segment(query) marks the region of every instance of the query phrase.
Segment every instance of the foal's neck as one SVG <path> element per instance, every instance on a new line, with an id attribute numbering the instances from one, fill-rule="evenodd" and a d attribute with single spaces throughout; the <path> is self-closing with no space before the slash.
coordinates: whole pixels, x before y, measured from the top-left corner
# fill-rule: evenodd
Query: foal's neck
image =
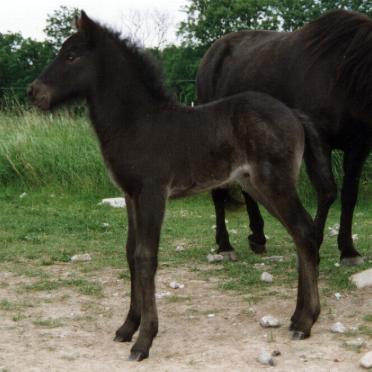
<path id="1" fill-rule="evenodd" d="M 150 113 L 154 115 L 166 106 L 170 106 L 175 104 L 166 94 L 160 90 L 158 95 L 145 82 L 146 77 L 141 75 L 141 70 L 137 63 L 145 63 L 145 61 L 137 61 L 130 55 L 131 51 L 128 49 L 128 55 L 117 45 L 113 42 L 109 44 L 110 50 L 102 52 L 102 60 L 101 69 L 96 75 L 102 77 L 97 81 L 90 98 L 88 100 L 92 119 L 95 125 L 102 126 L 121 126 L 130 125 L 132 121 Z"/>

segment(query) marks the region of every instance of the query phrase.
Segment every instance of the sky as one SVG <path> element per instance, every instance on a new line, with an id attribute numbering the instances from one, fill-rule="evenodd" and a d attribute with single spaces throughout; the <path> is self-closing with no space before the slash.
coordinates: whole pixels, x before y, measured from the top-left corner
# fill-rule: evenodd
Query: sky
<path id="1" fill-rule="evenodd" d="M 125 33 L 123 24 L 128 17 L 135 13 L 139 13 L 146 17 L 155 9 L 161 12 L 169 15 L 170 26 L 167 37 L 168 42 L 176 42 L 176 36 L 175 36 L 177 24 L 185 18 L 185 14 L 181 10 L 187 4 L 187 0 L 159 0 L 155 1 L 151 0 L 9 0 L 5 1 L 3 0 L 0 13 L 0 32 L 3 33 L 8 31 L 15 32 L 21 32 L 24 37 L 31 37 L 42 41 L 45 37 L 42 31 L 45 26 L 46 16 L 62 5 L 84 9 L 89 16 Z M 142 40 L 147 44 L 153 44 L 152 40 Z"/>

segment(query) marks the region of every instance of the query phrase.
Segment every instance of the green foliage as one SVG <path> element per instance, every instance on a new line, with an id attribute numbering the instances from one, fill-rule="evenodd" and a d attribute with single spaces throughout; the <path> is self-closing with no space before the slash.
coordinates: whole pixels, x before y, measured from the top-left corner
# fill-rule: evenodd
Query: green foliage
<path id="1" fill-rule="evenodd" d="M 0 118 L 0 181 L 1 186 L 18 186 L 27 189 L 32 187 L 51 186 L 57 190 L 62 189 L 89 190 L 93 193 L 100 189 L 109 192 L 114 192 L 114 188 L 109 179 L 101 158 L 97 143 L 92 133 L 85 117 L 77 117 L 65 111 L 44 115 L 34 111 L 26 111 L 21 108 L 18 114 L 10 113 L 1 113 Z"/>
<path id="2" fill-rule="evenodd" d="M 61 6 L 53 12 L 47 16 L 46 25 L 44 32 L 47 36 L 47 40 L 53 47 L 57 51 L 59 50 L 63 43 L 65 39 L 69 37 L 74 31 L 74 20 L 80 13 L 79 9 L 65 6 Z"/>
<path id="3" fill-rule="evenodd" d="M 203 55 L 203 51 L 199 48 L 184 46 L 182 47 L 171 45 L 156 53 L 161 61 L 164 67 L 166 83 L 167 87 L 176 95 L 178 101 L 187 104 L 189 104 L 196 101 L 195 86 L 195 79 L 199 63 Z"/>
<path id="4" fill-rule="evenodd" d="M 42 70 L 50 61 L 53 55 L 53 51 L 49 45 L 45 42 L 36 41 L 29 38 L 24 38 L 18 33 L 7 33 L 5 34 L 0 34 L 0 101 L 3 107 L 5 103 L 9 104 L 9 101 L 23 101 L 25 97 L 25 91 L 26 87 Z"/>
<path id="5" fill-rule="evenodd" d="M 207 47 L 215 40 L 227 33 L 244 29 L 264 29 L 290 31 L 294 30 L 304 25 L 305 23 L 315 19 L 329 10 L 337 8 L 342 8 L 361 12 L 372 15 L 372 8 L 369 0 L 321 0 L 315 1 L 303 0 L 189 0 L 189 4 L 185 8 L 187 19 L 181 23 L 178 32 L 179 34 L 188 45 L 195 45 Z"/>

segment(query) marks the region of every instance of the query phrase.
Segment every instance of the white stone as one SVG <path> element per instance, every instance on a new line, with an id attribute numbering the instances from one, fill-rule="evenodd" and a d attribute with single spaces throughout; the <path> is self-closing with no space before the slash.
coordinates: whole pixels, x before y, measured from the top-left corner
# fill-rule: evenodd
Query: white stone
<path id="1" fill-rule="evenodd" d="M 283 256 L 271 256 L 263 258 L 265 260 L 275 262 L 283 262 L 284 258 Z"/>
<path id="2" fill-rule="evenodd" d="M 19 198 L 23 199 L 23 198 L 27 196 L 27 194 L 28 193 L 24 192 L 23 193 L 19 195 Z"/>
<path id="3" fill-rule="evenodd" d="M 71 259 L 72 262 L 84 262 L 91 261 L 92 259 L 92 257 L 87 253 L 83 254 L 80 254 L 72 256 Z"/>
<path id="4" fill-rule="evenodd" d="M 340 300 L 342 296 L 338 291 L 336 294 L 335 292 L 335 296 L 337 300 Z"/>
<path id="5" fill-rule="evenodd" d="M 279 320 L 273 316 L 271 315 L 265 315 L 267 316 L 263 316 L 260 320 L 260 325 L 264 328 L 275 328 L 280 327 L 281 324 Z"/>
<path id="6" fill-rule="evenodd" d="M 328 236 L 330 237 L 334 237 L 338 235 L 339 231 L 335 229 L 331 228 L 329 228 Z"/>
<path id="7" fill-rule="evenodd" d="M 102 227 L 106 228 L 109 227 L 109 223 L 104 222 L 103 224 L 102 222 Z"/>
<path id="8" fill-rule="evenodd" d="M 171 281 L 173 282 L 170 282 L 169 286 L 173 289 L 180 289 L 184 288 L 184 284 L 177 283 L 176 281 Z"/>
<path id="9" fill-rule="evenodd" d="M 161 299 L 161 298 L 170 296 L 172 294 L 168 291 L 162 291 L 157 293 L 156 292 L 155 296 L 157 299 Z"/>
<path id="10" fill-rule="evenodd" d="M 340 267 L 340 263 L 337 262 L 335 263 L 334 264 L 335 267 Z"/>
<path id="11" fill-rule="evenodd" d="M 215 314 L 211 313 L 206 316 L 209 318 L 214 318 L 215 316 Z"/>
<path id="12" fill-rule="evenodd" d="M 185 250 L 184 246 L 180 245 L 179 244 L 176 248 L 176 252 L 181 252 Z"/>
<path id="13" fill-rule="evenodd" d="M 117 197 L 115 198 L 107 198 L 100 200 L 102 201 L 97 204 L 100 205 L 105 205 L 110 206 L 114 208 L 125 208 L 126 205 L 125 198 L 121 197 Z"/>
<path id="14" fill-rule="evenodd" d="M 361 338 L 357 338 L 357 339 L 346 341 L 346 343 L 345 344 L 350 347 L 361 347 L 365 345 L 365 340 Z"/>
<path id="15" fill-rule="evenodd" d="M 360 359 L 360 365 L 364 368 L 368 369 L 372 368 L 372 351 L 371 351 L 367 353 Z"/>
<path id="16" fill-rule="evenodd" d="M 345 333 L 347 329 L 341 322 L 338 322 L 334 323 L 331 327 L 331 332 L 336 333 Z"/>
<path id="17" fill-rule="evenodd" d="M 266 365 L 274 366 L 275 364 L 275 362 L 271 354 L 272 353 L 270 353 L 266 351 L 261 351 L 258 357 L 258 360 L 261 364 Z"/>
<path id="18" fill-rule="evenodd" d="M 268 283 L 273 281 L 273 276 L 269 273 L 267 272 L 263 272 L 261 275 L 261 281 L 268 282 Z"/>
<path id="19" fill-rule="evenodd" d="M 362 288 L 370 286 L 372 286 L 372 268 L 367 270 L 366 270 L 353 275 L 350 278 L 351 282 L 356 285 L 357 288 Z"/>
<path id="20" fill-rule="evenodd" d="M 224 260 L 224 256 L 220 254 L 208 254 L 207 259 L 209 263 L 218 262 L 223 261 Z"/>

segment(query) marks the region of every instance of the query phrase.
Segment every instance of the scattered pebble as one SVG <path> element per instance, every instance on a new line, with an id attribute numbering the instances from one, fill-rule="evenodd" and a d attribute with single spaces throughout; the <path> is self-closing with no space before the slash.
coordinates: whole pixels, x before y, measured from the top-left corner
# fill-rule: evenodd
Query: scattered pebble
<path id="1" fill-rule="evenodd" d="M 180 245 L 179 244 L 176 248 L 176 252 L 181 252 L 185 250 L 184 246 Z"/>
<path id="2" fill-rule="evenodd" d="M 281 324 L 279 320 L 273 316 L 271 315 L 266 315 L 261 318 L 259 324 L 264 328 L 275 328 L 280 327 Z"/>
<path id="3" fill-rule="evenodd" d="M 109 227 L 109 223 L 105 222 L 103 224 L 102 222 L 102 227 L 106 228 Z"/>
<path id="4" fill-rule="evenodd" d="M 342 296 L 338 291 L 336 294 L 335 292 L 335 296 L 337 300 L 340 300 Z"/>
<path id="5" fill-rule="evenodd" d="M 261 364 L 266 365 L 274 366 L 275 365 L 275 361 L 270 353 L 266 351 L 261 351 L 258 357 L 258 360 Z"/>
<path id="6" fill-rule="evenodd" d="M 83 254 L 80 254 L 72 256 L 71 259 L 72 262 L 84 262 L 91 261 L 92 259 L 92 257 L 87 253 Z"/>
<path id="7" fill-rule="evenodd" d="M 263 272 L 261 275 L 261 281 L 268 282 L 268 283 L 273 281 L 273 276 L 269 273 L 267 272 Z"/>
<path id="8" fill-rule="evenodd" d="M 156 293 L 155 296 L 158 300 L 159 299 L 170 296 L 172 294 L 168 291 L 163 291 Z"/>
<path id="9" fill-rule="evenodd" d="M 18 196 L 20 197 L 18 198 L 22 199 L 28 195 L 26 194 L 28 193 L 24 192 Z"/>
<path id="10" fill-rule="evenodd" d="M 209 263 L 219 262 L 224 260 L 224 256 L 220 254 L 208 254 L 207 259 Z"/>
<path id="11" fill-rule="evenodd" d="M 340 267 L 340 263 L 337 262 L 333 265 L 336 267 Z"/>
<path id="12" fill-rule="evenodd" d="M 211 313 L 206 316 L 209 318 L 214 318 L 215 316 L 215 314 L 213 313 Z"/>
<path id="13" fill-rule="evenodd" d="M 96 205 L 106 205 L 110 206 L 114 208 L 125 208 L 126 205 L 125 198 L 121 197 L 116 197 L 118 198 L 109 198 L 103 199 Z"/>
<path id="14" fill-rule="evenodd" d="M 350 279 L 354 285 L 355 284 L 358 289 L 370 286 L 372 286 L 372 267 L 371 269 L 365 270 L 356 274 L 352 275 L 350 278 Z"/>
<path id="15" fill-rule="evenodd" d="M 271 256 L 263 258 L 265 260 L 275 262 L 283 262 L 284 258 L 283 256 Z"/>
<path id="16" fill-rule="evenodd" d="M 331 327 L 331 332 L 336 333 L 345 333 L 347 329 L 346 328 L 341 322 L 338 322 L 334 323 Z"/>
<path id="17" fill-rule="evenodd" d="M 353 241 L 357 241 L 358 239 L 358 234 L 354 234 L 353 233 L 352 238 Z"/>
<path id="18" fill-rule="evenodd" d="M 275 350 L 272 352 L 272 356 L 274 357 L 281 356 L 281 352 L 279 350 Z"/>
<path id="19" fill-rule="evenodd" d="M 364 368 L 368 369 L 372 368 L 372 351 L 371 351 L 367 353 L 360 359 L 360 365 Z"/>
<path id="20" fill-rule="evenodd" d="M 173 282 L 170 282 L 169 286 L 173 289 L 180 289 L 184 288 L 184 284 L 177 283 L 176 281 L 171 281 Z"/>
<path id="21" fill-rule="evenodd" d="M 352 347 L 358 348 L 364 346 L 365 344 L 365 340 L 361 338 L 355 338 L 357 339 L 346 341 L 345 343 L 347 346 Z"/>
<path id="22" fill-rule="evenodd" d="M 329 237 L 334 237 L 338 235 L 340 226 L 339 224 L 335 224 L 335 225 L 328 227 L 328 233 Z"/>

